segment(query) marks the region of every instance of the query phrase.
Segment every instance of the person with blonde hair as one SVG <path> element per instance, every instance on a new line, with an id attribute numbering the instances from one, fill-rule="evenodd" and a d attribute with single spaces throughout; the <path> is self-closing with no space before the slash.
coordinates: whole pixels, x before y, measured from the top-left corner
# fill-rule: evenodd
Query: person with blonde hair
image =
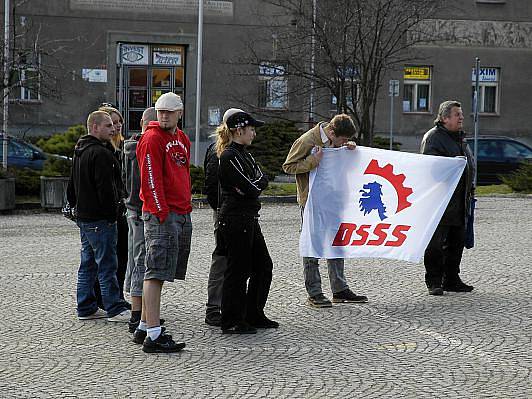
<path id="1" fill-rule="evenodd" d="M 258 197 L 268 184 L 268 180 L 250 153 L 246 149 L 252 142 L 255 137 L 255 127 L 261 126 L 265 123 L 255 119 L 247 113 L 239 109 L 234 108 L 227 111 L 224 116 L 224 121 L 217 129 L 216 151 L 220 160 L 218 173 L 221 190 L 221 200 L 219 206 L 217 240 L 222 253 L 226 256 L 227 263 L 223 281 L 221 308 L 221 328 L 223 334 L 255 334 L 258 328 L 277 328 L 279 324 L 265 316 L 264 311 L 272 279 L 273 263 L 270 256 L 258 221 L 261 204 Z"/>

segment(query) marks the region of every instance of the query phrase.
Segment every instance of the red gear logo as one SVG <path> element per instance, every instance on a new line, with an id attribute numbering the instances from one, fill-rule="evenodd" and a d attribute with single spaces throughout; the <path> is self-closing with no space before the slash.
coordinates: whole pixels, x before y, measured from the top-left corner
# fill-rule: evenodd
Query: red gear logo
<path id="1" fill-rule="evenodd" d="M 376 160 L 374 158 L 368 165 L 364 173 L 365 174 L 370 174 L 380 176 L 389 182 L 394 188 L 397 194 L 398 202 L 396 213 L 397 213 L 413 205 L 407 199 L 413 192 L 412 188 L 403 186 L 406 176 L 403 174 L 399 174 L 395 175 L 393 172 L 393 165 L 388 164 L 381 168 Z"/>

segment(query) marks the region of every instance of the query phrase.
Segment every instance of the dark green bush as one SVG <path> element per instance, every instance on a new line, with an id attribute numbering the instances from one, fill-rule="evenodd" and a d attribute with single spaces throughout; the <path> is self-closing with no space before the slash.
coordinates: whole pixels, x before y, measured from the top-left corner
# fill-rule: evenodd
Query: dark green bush
<path id="1" fill-rule="evenodd" d="M 16 168 L 9 168 L 9 174 L 15 177 L 15 192 L 17 196 L 22 195 L 34 196 L 40 194 L 40 176 L 41 172 L 37 171 L 27 168 L 20 169 Z"/>
<path id="2" fill-rule="evenodd" d="M 192 188 L 192 193 L 198 194 L 202 194 L 205 178 L 204 171 L 202 167 L 198 167 L 194 165 L 191 164 L 190 167 L 191 182 Z"/>
<path id="3" fill-rule="evenodd" d="M 293 122 L 273 122 L 257 129 L 257 134 L 250 148 L 250 151 L 255 159 L 260 165 L 263 172 L 272 180 L 277 175 L 283 173 L 282 166 L 291 147 L 294 141 L 302 134 L 301 130 L 297 128 Z"/>
<path id="4" fill-rule="evenodd" d="M 515 191 L 520 192 L 528 193 L 532 193 L 532 162 L 524 162 L 518 169 L 512 173 L 506 176 L 500 176 L 501 180 Z"/>
<path id="5" fill-rule="evenodd" d="M 389 136 L 388 138 L 379 136 L 374 136 L 373 140 L 373 144 L 372 147 L 377 148 L 385 149 L 389 149 Z M 402 143 L 394 141 L 392 141 L 392 149 L 396 151 L 400 151 L 400 146 L 401 148 Z"/>
<path id="6" fill-rule="evenodd" d="M 84 126 L 80 125 L 76 125 L 68 128 L 67 132 L 61 133 L 56 133 L 48 138 L 42 138 L 37 141 L 37 145 L 45 152 L 55 154 L 63 155 L 68 157 L 72 157 L 74 152 L 74 147 L 79 137 L 86 134 L 86 130 Z"/>
<path id="7" fill-rule="evenodd" d="M 72 163 L 69 159 L 57 158 L 50 157 L 44 162 L 44 166 L 41 175 L 50 177 L 55 176 L 70 176 L 70 174 Z"/>

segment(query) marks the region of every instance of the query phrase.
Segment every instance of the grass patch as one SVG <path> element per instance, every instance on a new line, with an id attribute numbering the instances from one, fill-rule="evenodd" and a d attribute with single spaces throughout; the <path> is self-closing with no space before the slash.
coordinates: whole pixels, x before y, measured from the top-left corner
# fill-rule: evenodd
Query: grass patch
<path id="1" fill-rule="evenodd" d="M 267 189 L 263 191 L 262 195 L 277 196 L 281 196 L 296 195 L 297 189 L 295 183 L 275 183 L 271 182 Z"/>
<path id="2" fill-rule="evenodd" d="M 511 187 L 505 184 L 501 184 L 499 185 L 477 186 L 476 189 L 476 196 L 487 196 L 495 194 L 509 194 L 514 192 Z"/>

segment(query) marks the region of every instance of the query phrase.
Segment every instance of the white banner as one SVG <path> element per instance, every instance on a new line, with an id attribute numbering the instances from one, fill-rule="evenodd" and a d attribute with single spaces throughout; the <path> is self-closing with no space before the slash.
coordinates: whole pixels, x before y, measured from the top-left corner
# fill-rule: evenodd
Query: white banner
<path id="1" fill-rule="evenodd" d="M 442 216 L 466 165 L 466 159 L 424 155 L 370 148 L 358 146 L 355 150 L 340 148 L 323 149 L 323 157 L 318 167 L 310 173 L 309 196 L 305 207 L 300 242 L 300 255 L 304 257 L 333 258 L 375 257 L 419 262 Z"/>

